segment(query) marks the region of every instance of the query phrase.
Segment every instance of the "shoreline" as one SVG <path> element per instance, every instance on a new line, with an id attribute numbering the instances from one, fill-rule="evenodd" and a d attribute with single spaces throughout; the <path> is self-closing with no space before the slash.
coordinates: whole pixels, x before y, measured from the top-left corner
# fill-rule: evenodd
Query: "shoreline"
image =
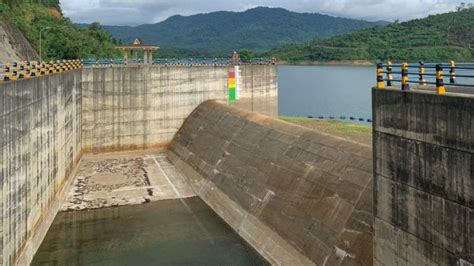
<path id="1" fill-rule="evenodd" d="M 330 61 L 307 61 L 293 62 L 281 60 L 276 62 L 277 65 L 301 66 L 374 66 L 377 64 L 373 62 L 368 60 L 348 60 L 334 61 L 336 60 Z"/>
<path id="2" fill-rule="evenodd" d="M 355 121 L 335 120 L 330 120 L 313 118 L 295 117 L 283 116 L 279 116 L 278 119 L 294 124 L 311 129 L 327 134 L 357 142 L 366 146 L 371 147 L 372 145 L 372 124 L 368 123 L 359 123 Z"/>

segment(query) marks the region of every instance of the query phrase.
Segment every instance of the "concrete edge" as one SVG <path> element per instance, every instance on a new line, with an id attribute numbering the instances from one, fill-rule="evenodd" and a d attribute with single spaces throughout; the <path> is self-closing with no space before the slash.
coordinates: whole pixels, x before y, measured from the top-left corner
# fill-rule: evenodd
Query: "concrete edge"
<path id="1" fill-rule="evenodd" d="M 175 166 L 184 173 L 185 177 L 195 191 L 196 194 L 234 230 L 264 258 L 273 265 L 315 265 L 315 263 L 301 253 L 289 243 L 257 218 L 242 208 L 211 182 L 203 177 L 171 151 L 167 152 L 168 157 Z"/>
<path id="2" fill-rule="evenodd" d="M 88 147 L 82 147 L 82 153 L 85 154 L 102 154 L 111 153 L 124 152 L 137 151 L 144 150 L 157 149 L 166 148 L 170 145 L 170 141 L 165 141 L 167 142 L 162 142 L 150 144 L 125 145 L 122 145 L 118 147 L 115 145 L 105 146 L 100 148 Z"/>
<path id="3" fill-rule="evenodd" d="M 77 157 L 75 161 L 75 165 L 72 172 L 67 176 L 65 181 L 59 189 L 49 207 L 47 212 L 43 215 L 40 223 L 36 227 L 32 229 L 31 234 L 25 245 L 23 249 L 17 258 L 13 265 L 30 265 L 32 261 L 34 256 L 38 250 L 42 243 L 58 212 L 59 212 L 71 184 L 82 160 L 83 154 L 82 151 Z"/>
<path id="4" fill-rule="evenodd" d="M 387 87 L 383 89 L 379 89 L 375 87 L 372 87 L 372 90 L 380 90 L 400 92 L 410 93 L 423 94 L 436 95 L 440 97 L 455 97 L 470 98 L 474 98 L 474 93 L 473 95 L 472 90 L 466 90 L 466 88 L 462 87 L 451 86 L 446 88 L 447 92 L 444 94 L 437 94 L 436 91 L 436 87 L 429 86 L 423 87 L 422 86 L 418 87 L 411 88 L 410 90 L 406 91 L 402 91 L 401 88 L 392 86 L 393 87 Z"/>

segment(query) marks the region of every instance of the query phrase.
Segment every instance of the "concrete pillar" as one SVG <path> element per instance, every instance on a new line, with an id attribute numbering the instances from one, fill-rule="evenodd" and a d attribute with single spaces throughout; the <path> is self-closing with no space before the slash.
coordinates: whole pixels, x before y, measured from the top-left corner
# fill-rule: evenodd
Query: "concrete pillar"
<path id="1" fill-rule="evenodd" d="M 144 61 L 143 62 L 144 64 L 148 64 L 148 53 L 145 49 L 144 52 Z"/>
<path id="2" fill-rule="evenodd" d="M 149 64 L 153 64 L 153 52 L 151 49 L 149 52 L 149 62 L 150 60 Z"/>
<path id="3" fill-rule="evenodd" d="M 127 50 L 123 50 L 124 52 L 124 64 L 127 64 L 128 62 L 128 51 Z"/>

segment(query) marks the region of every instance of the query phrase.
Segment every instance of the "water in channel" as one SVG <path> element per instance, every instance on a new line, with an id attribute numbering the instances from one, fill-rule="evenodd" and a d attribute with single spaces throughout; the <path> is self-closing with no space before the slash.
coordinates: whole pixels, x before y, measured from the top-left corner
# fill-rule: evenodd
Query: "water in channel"
<path id="1" fill-rule="evenodd" d="M 56 217 L 33 261 L 32 265 L 269 265 L 257 252 L 242 239 L 211 209 L 199 198 L 194 197 L 180 200 L 167 200 L 140 205 L 84 211 L 59 213 Z"/>

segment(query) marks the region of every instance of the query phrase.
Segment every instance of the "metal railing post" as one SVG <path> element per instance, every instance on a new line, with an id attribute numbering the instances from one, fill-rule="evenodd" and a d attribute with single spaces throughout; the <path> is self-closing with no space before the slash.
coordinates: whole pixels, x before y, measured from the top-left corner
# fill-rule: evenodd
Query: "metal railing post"
<path id="1" fill-rule="evenodd" d="M 401 69 L 402 77 L 402 89 L 403 91 L 407 91 L 410 90 L 409 82 L 408 69 L 408 65 L 407 63 L 403 63 L 402 66 L 402 71 Z"/>
<path id="2" fill-rule="evenodd" d="M 450 61 L 450 84 L 455 84 L 456 76 L 455 68 L 456 66 L 454 61 L 452 61 L 454 60 Z"/>
<path id="3" fill-rule="evenodd" d="M 426 81 L 424 76 L 426 72 L 426 71 L 425 67 L 424 62 L 420 61 L 419 64 L 419 85 L 423 86 L 426 85 Z"/>
<path id="4" fill-rule="evenodd" d="M 377 66 L 377 89 L 384 89 L 385 87 L 384 81 L 383 78 L 383 65 L 382 63 L 378 63 Z"/>
<path id="5" fill-rule="evenodd" d="M 444 81 L 443 68 L 441 64 L 437 64 L 439 65 L 436 65 L 436 90 L 437 94 L 445 94 L 446 92 L 446 90 L 444 86 Z"/>
<path id="6" fill-rule="evenodd" d="M 393 62 L 389 61 L 388 60 L 386 69 L 387 71 L 387 85 L 388 87 L 392 86 L 393 75 L 392 72 L 393 70 L 392 63 Z"/>

